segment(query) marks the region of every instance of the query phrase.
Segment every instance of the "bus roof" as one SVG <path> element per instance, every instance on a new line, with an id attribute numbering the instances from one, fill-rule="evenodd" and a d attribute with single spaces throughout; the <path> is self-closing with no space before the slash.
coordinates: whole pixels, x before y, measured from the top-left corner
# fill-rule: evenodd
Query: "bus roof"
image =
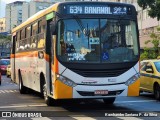
<path id="1" fill-rule="evenodd" d="M 12 33 L 16 32 L 16 31 L 30 23 L 44 16 L 45 15 L 46 15 L 53 11 L 57 10 L 57 7 L 59 3 L 55 3 L 57 4 L 54 4 L 51 6 L 45 9 L 40 11 L 29 18 L 24 22 L 18 26 L 12 29 Z"/>
<path id="2" fill-rule="evenodd" d="M 118 5 L 117 4 L 126 6 L 130 6 L 134 7 L 133 5 L 125 3 L 110 2 L 91 2 L 84 1 L 80 2 L 58 2 L 49 7 L 45 9 L 40 11 L 29 18 L 24 22 L 18 26 L 12 29 L 12 33 L 14 33 L 28 24 L 29 24 L 38 19 L 52 12 L 53 11 L 57 11 L 59 5 L 70 4 L 95 4 L 99 3 L 100 4 L 105 4 L 103 3 L 110 5 L 108 4 L 112 5 L 110 4 L 114 5 Z"/>

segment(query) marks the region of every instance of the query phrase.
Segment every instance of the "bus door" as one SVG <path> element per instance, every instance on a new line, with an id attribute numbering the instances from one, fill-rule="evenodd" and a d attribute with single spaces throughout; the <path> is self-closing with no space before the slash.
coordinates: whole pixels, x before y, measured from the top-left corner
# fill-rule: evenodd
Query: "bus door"
<path id="1" fill-rule="evenodd" d="M 53 29 L 55 29 L 55 24 L 54 19 L 55 21 L 55 16 L 53 12 L 51 13 L 50 13 L 46 16 L 47 24 L 46 41 L 47 39 L 46 46 L 47 46 L 46 49 L 46 53 L 49 54 L 49 88 L 50 86 L 49 91 L 51 95 L 53 95 L 54 85 L 54 73 L 53 75 L 54 71 L 53 68 L 55 60 L 54 62 L 54 42 L 55 42 L 54 40 Z"/>
<path id="2" fill-rule="evenodd" d="M 53 92 L 54 88 L 53 89 L 54 85 L 54 71 L 55 73 L 54 69 L 55 65 L 54 56 L 55 58 L 54 54 L 55 50 L 54 51 L 55 47 L 55 45 L 54 47 L 55 43 L 56 37 L 53 32 L 53 30 L 55 26 L 54 27 L 55 22 L 53 21 L 51 21 L 50 24 L 50 33 L 51 41 L 51 45 L 50 49 L 51 47 L 50 52 L 50 60 L 51 60 L 50 64 L 51 62 L 50 67 L 50 72 L 51 84 L 50 82 L 51 86 L 51 92 Z"/>
<path id="3" fill-rule="evenodd" d="M 12 44 L 11 55 L 10 59 L 11 57 L 11 77 L 12 81 L 17 82 L 15 81 L 16 79 L 15 66 L 15 56 L 16 42 L 16 34 L 13 34 L 12 39 Z"/>

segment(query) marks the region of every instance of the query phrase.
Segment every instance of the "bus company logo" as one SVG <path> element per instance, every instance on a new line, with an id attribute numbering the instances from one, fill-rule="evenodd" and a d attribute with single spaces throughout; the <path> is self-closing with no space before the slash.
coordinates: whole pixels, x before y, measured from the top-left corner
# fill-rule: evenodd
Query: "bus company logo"
<path id="1" fill-rule="evenodd" d="M 116 78 L 110 78 L 109 77 L 108 82 L 116 82 Z"/>
<path id="2" fill-rule="evenodd" d="M 85 80 L 80 83 L 85 84 L 96 84 L 97 82 L 98 81 L 90 80 Z"/>

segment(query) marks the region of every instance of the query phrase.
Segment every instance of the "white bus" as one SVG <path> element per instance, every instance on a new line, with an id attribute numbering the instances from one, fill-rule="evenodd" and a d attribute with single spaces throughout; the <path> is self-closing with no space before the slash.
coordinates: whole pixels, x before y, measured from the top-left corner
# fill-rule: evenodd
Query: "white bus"
<path id="1" fill-rule="evenodd" d="M 61 3 L 57 3 L 46 9 L 39 12 L 20 25 L 13 29 L 12 33 L 13 43 L 11 58 L 11 68 L 12 70 L 11 79 L 19 84 L 20 93 L 25 93 L 28 88 L 32 89 L 41 93 L 44 97 L 47 104 L 48 105 L 59 99 L 95 99 L 99 98 L 104 100 L 105 103 L 114 103 L 116 96 L 139 96 L 139 43 L 137 20 L 137 13 L 133 5 L 120 3 L 106 2 L 63 2 Z"/>

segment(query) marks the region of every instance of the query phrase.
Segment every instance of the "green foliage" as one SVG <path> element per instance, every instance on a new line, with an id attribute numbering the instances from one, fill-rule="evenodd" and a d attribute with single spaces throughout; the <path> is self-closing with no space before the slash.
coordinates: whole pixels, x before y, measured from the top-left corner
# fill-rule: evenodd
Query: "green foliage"
<path id="1" fill-rule="evenodd" d="M 145 42 L 146 45 L 150 42 L 152 41 L 148 40 L 146 41 Z"/>
<path id="2" fill-rule="evenodd" d="M 149 42 L 150 43 L 154 46 L 151 48 L 145 47 L 144 50 L 145 51 L 141 54 L 140 59 L 140 60 L 151 59 L 156 59 L 159 55 L 160 57 L 160 47 L 159 49 L 160 43 L 160 34 L 156 33 L 152 33 L 150 36 L 151 40 L 148 40 L 145 42 L 146 46 Z M 160 27 L 159 28 L 158 26 L 157 31 L 160 31 Z"/>
<path id="3" fill-rule="evenodd" d="M 138 5 L 141 7 L 143 8 L 141 9 L 144 9 L 149 8 L 148 13 L 148 14 L 150 17 L 155 18 L 157 17 L 157 20 L 160 20 L 160 8 L 159 10 L 160 6 L 160 0 L 137 0 Z"/>

